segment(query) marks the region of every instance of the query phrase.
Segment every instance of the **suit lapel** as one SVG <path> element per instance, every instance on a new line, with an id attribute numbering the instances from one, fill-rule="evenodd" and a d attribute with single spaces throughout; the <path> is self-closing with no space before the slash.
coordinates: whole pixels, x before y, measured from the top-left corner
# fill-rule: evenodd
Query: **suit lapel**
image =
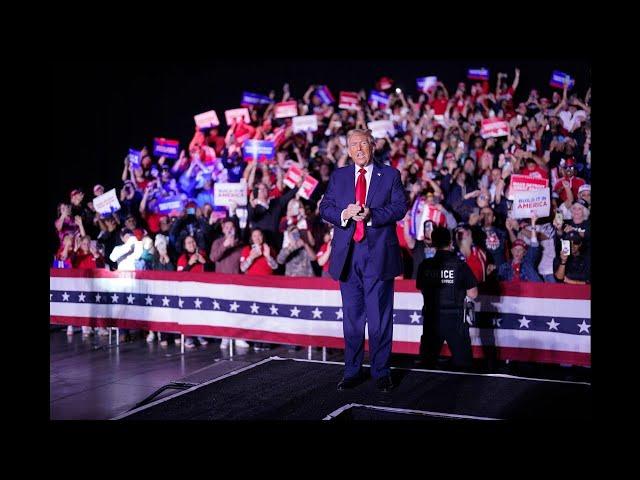
<path id="1" fill-rule="evenodd" d="M 352 164 L 349 169 L 349 173 L 347 176 L 348 180 L 348 184 L 346 187 L 345 192 L 349 199 L 349 203 L 355 203 L 355 168 Z"/>
<path id="2" fill-rule="evenodd" d="M 372 199 L 377 191 L 377 188 L 382 180 L 382 174 L 381 170 L 374 161 L 371 179 L 367 196 L 366 203 L 365 201 L 367 207 L 370 207 Z"/>

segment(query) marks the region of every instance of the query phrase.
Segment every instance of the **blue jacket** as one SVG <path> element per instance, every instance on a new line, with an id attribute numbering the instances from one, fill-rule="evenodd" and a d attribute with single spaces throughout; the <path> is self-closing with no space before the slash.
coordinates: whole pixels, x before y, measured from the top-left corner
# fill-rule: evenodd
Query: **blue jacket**
<path id="1" fill-rule="evenodd" d="M 396 231 L 396 222 L 404 218 L 408 208 L 404 191 L 400 177 L 400 172 L 395 168 L 374 162 L 366 203 L 371 212 L 371 226 L 365 226 L 365 238 L 371 253 L 371 261 L 368 267 L 378 279 L 392 279 L 403 272 L 402 258 Z M 341 212 L 350 204 L 355 202 L 355 168 L 352 164 L 335 170 L 331 175 L 328 186 L 320 206 L 320 215 L 326 221 L 334 225 L 334 236 L 331 243 L 332 249 L 329 272 L 333 279 L 339 280 L 343 271 L 355 229 L 355 221 L 349 220 L 345 227 L 341 227 Z"/>
<path id="2" fill-rule="evenodd" d="M 536 282 L 540 282 L 542 281 L 535 267 L 535 262 L 537 259 L 541 247 L 530 245 L 522 261 L 520 269 L 520 281 Z M 514 273 L 511 260 L 501 264 L 498 268 L 498 280 L 503 281 L 510 281 L 513 279 Z"/>

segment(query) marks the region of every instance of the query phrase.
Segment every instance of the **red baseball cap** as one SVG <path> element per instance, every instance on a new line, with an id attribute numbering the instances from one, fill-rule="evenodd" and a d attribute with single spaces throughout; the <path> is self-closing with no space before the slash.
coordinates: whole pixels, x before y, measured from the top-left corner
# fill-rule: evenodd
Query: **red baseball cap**
<path id="1" fill-rule="evenodd" d="M 521 239 L 516 239 L 513 243 L 512 248 L 518 247 L 519 246 L 525 249 L 525 250 L 528 248 L 526 243 Z"/>
<path id="2" fill-rule="evenodd" d="M 83 193 L 82 190 L 78 189 L 73 189 L 70 194 L 70 198 L 78 194 L 82 194 Z"/>

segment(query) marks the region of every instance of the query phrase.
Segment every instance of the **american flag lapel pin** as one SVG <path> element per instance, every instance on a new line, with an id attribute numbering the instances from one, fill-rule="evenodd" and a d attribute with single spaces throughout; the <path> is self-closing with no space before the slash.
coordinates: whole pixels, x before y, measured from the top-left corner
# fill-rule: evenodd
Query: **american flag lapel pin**
<path id="1" fill-rule="evenodd" d="M 379 176 L 381 176 L 381 173 L 379 172 L 376 174 Z"/>

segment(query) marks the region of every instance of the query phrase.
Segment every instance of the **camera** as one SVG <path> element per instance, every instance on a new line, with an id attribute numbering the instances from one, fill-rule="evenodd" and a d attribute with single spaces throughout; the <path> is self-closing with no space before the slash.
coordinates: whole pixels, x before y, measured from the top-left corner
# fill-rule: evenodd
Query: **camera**
<path id="1" fill-rule="evenodd" d="M 298 229 L 293 229 L 290 233 L 292 242 L 295 243 L 301 238 L 300 233 Z"/>

